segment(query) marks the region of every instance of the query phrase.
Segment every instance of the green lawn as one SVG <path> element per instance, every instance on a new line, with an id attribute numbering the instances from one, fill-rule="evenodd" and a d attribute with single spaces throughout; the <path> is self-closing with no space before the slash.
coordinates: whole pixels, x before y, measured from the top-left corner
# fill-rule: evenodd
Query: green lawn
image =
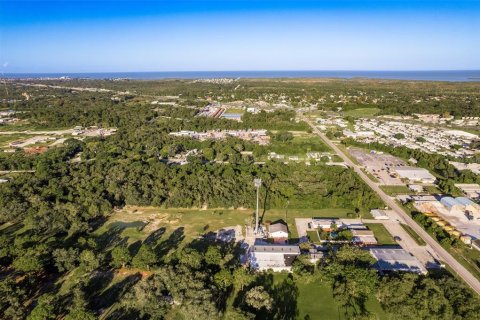
<path id="1" fill-rule="evenodd" d="M 371 224 L 366 224 L 366 225 L 370 230 L 374 232 L 375 237 L 377 240 L 379 245 L 395 245 L 396 243 L 392 236 L 388 231 L 382 224 L 373 223 Z"/>
<path id="2" fill-rule="evenodd" d="M 313 243 L 316 244 L 320 244 L 320 242 L 321 242 L 317 231 L 307 231 L 307 235 L 309 240 Z"/>
<path id="3" fill-rule="evenodd" d="M 299 279 L 296 283 L 298 290 L 297 305 L 298 311 L 298 315 L 297 319 L 309 319 L 313 320 L 336 319 L 346 319 L 345 314 L 338 306 L 333 297 L 333 293 L 331 288 L 328 283 L 314 281 L 307 283 Z M 367 308 L 372 314 L 374 319 L 387 319 L 387 316 L 376 299 L 374 298 L 368 300 L 366 304 Z M 285 274 L 274 274 L 274 283 L 280 283 L 288 276 Z"/>
<path id="4" fill-rule="evenodd" d="M 391 196 L 395 196 L 401 194 L 408 194 L 413 193 L 407 186 L 387 185 L 383 185 L 379 187 L 386 193 Z"/>

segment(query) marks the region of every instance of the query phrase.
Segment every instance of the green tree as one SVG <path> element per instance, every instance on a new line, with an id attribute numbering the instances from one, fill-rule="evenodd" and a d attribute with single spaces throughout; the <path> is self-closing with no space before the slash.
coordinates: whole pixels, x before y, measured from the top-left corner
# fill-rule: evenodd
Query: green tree
<path id="1" fill-rule="evenodd" d="M 78 260 L 78 249 L 71 248 L 67 249 L 61 248 L 59 249 L 55 249 L 52 254 L 53 254 L 55 265 L 59 272 L 69 271 L 76 267 L 76 264 Z"/>
<path id="2" fill-rule="evenodd" d="M 98 258 L 93 251 L 86 249 L 81 252 L 80 257 L 80 262 L 81 266 L 86 272 L 90 272 L 96 269 L 100 266 L 100 262 Z"/>
<path id="3" fill-rule="evenodd" d="M 245 301 L 247 305 L 258 311 L 262 309 L 271 310 L 273 304 L 273 300 L 263 286 L 255 286 L 248 291 L 245 296 Z"/>
<path id="4" fill-rule="evenodd" d="M 56 316 L 54 310 L 54 296 L 53 296 L 49 294 L 44 294 L 38 299 L 38 303 L 37 304 L 30 314 L 28 315 L 27 320 L 42 320 L 55 319 Z"/>
<path id="5" fill-rule="evenodd" d="M 156 263 L 157 261 L 157 257 L 152 247 L 148 244 L 143 243 L 138 252 L 135 256 L 132 261 L 132 265 L 137 268 L 145 269 L 150 270 L 150 267 Z"/>
<path id="6" fill-rule="evenodd" d="M 128 248 L 123 245 L 121 245 L 114 248 L 111 253 L 112 257 L 111 265 L 115 268 L 124 267 L 132 260 L 132 258 Z"/>
<path id="7" fill-rule="evenodd" d="M 209 246 L 205 254 L 205 261 L 207 264 L 214 265 L 220 265 L 220 264 L 222 260 L 222 255 L 218 247 L 216 246 Z"/>
<path id="8" fill-rule="evenodd" d="M 222 270 L 215 274 L 213 279 L 215 284 L 220 290 L 225 291 L 233 284 L 233 276 L 229 270 L 225 269 Z"/>

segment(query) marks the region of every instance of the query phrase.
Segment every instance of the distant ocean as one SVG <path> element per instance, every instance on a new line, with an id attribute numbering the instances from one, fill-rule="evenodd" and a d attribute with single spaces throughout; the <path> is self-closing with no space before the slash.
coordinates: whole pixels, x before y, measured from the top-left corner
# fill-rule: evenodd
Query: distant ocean
<path id="1" fill-rule="evenodd" d="M 102 73 L 10 73 L 0 74 L 0 78 L 56 78 L 63 77 L 78 78 L 101 79 L 110 79 L 121 78 L 141 80 L 168 79 L 190 79 L 213 78 L 337 78 L 348 79 L 359 78 L 378 79 L 401 80 L 436 81 L 463 82 L 480 82 L 480 70 L 452 70 L 450 71 L 198 71 L 166 72 L 124 72 Z"/>

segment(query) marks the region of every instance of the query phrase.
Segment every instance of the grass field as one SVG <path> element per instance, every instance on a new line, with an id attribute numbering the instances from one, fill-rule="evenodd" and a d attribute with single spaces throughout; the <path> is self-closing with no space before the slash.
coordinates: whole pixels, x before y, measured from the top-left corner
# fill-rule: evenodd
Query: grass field
<path id="1" fill-rule="evenodd" d="M 309 230 L 311 231 L 307 231 L 307 235 L 309 240 L 313 243 L 316 244 L 320 244 L 321 242 L 317 231 Z"/>
<path id="2" fill-rule="evenodd" d="M 356 109 L 350 110 L 344 112 L 345 117 L 346 116 L 350 116 L 359 118 L 364 117 L 371 117 L 377 114 L 380 110 L 379 108 L 360 108 Z"/>
<path id="3" fill-rule="evenodd" d="M 226 227 L 238 225 L 243 226 L 252 222 L 254 217 L 254 209 L 241 210 L 215 209 L 202 210 L 196 209 L 168 209 L 152 207 L 144 207 L 128 206 L 120 211 L 113 213 L 107 222 L 101 227 L 94 232 L 99 237 L 115 229 L 120 230 L 120 235 L 128 238 L 129 243 L 144 239 L 151 233 L 163 227 L 165 237 L 181 227 L 184 235 L 184 242 L 190 241 L 205 233 Z M 264 214 L 260 210 L 260 215 L 264 222 L 268 221 L 273 222 L 281 219 L 287 222 L 290 234 L 290 238 L 294 242 L 298 239 L 298 235 L 295 224 L 295 218 L 330 217 L 345 218 L 351 210 L 341 208 L 313 209 L 290 209 L 286 210 L 276 209 L 267 210 Z M 368 216 L 366 211 L 363 215 Z"/>
<path id="4" fill-rule="evenodd" d="M 308 134 L 304 135 L 295 135 L 292 140 L 288 141 L 284 143 L 276 141 L 272 141 L 271 145 L 269 146 L 270 150 L 279 154 L 290 155 L 294 155 L 302 157 L 305 157 L 307 152 L 327 152 L 332 150 L 317 136 L 312 134 Z"/>
<path id="5" fill-rule="evenodd" d="M 409 194 L 413 192 L 406 186 L 387 185 L 383 185 L 379 187 L 386 193 L 391 196 L 395 196 L 401 194 Z"/>
<path id="6" fill-rule="evenodd" d="M 24 134 L 19 134 L 15 133 L 17 134 L 0 134 L 0 147 L 2 147 L 7 148 L 9 143 L 14 142 L 12 141 L 22 140 L 31 136 Z"/>
<path id="7" fill-rule="evenodd" d="M 333 297 L 333 293 L 331 287 L 326 283 L 311 281 L 313 282 L 307 283 L 299 279 L 296 283 L 298 290 L 297 302 L 298 314 L 297 319 L 323 320 L 324 319 L 347 319 L 344 311 L 340 309 Z M 371 312 L 373 317 L 372 319 L 387 319 L 387 316 L 376 299 L 372 298 L 366 302 L 367 310 Z M 274 284 L 282 282 L 287 276 L 286 274 L 274 274 Z"/>
<path id="8" fill-rule="evenodd" d="M 245 111 L 245 109 L 243 108 L 228 108 L 226 111 L 226 113 L 243 114 Z"/>
<path id="9" fill-rule="evenodd" d="M 388 231 L 382 224 L 373 223 L 371 224 L 366 224 L 366 225 L 370 230 L 374 232 L 375 237 L 377 240 L 379 245 L 395 245 L 396 243 L 392 236 Z"/>

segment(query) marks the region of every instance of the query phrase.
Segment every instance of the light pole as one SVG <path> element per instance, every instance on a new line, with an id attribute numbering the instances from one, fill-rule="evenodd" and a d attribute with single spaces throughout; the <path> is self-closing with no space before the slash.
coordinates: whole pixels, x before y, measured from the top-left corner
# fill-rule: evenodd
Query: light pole
<path id="1" fill-rule="evenodd" d="M 258 211 L 259 209 L 259 189 L 262 183 L 262 181 L 260 178 L 256 178 L 255 180 L 254 178 L 254 184 L 257 189 L 256 208 L 256 213 L 255 226 L 254 233 L 256 234 L 258 233 L 259 219 Z"/>

